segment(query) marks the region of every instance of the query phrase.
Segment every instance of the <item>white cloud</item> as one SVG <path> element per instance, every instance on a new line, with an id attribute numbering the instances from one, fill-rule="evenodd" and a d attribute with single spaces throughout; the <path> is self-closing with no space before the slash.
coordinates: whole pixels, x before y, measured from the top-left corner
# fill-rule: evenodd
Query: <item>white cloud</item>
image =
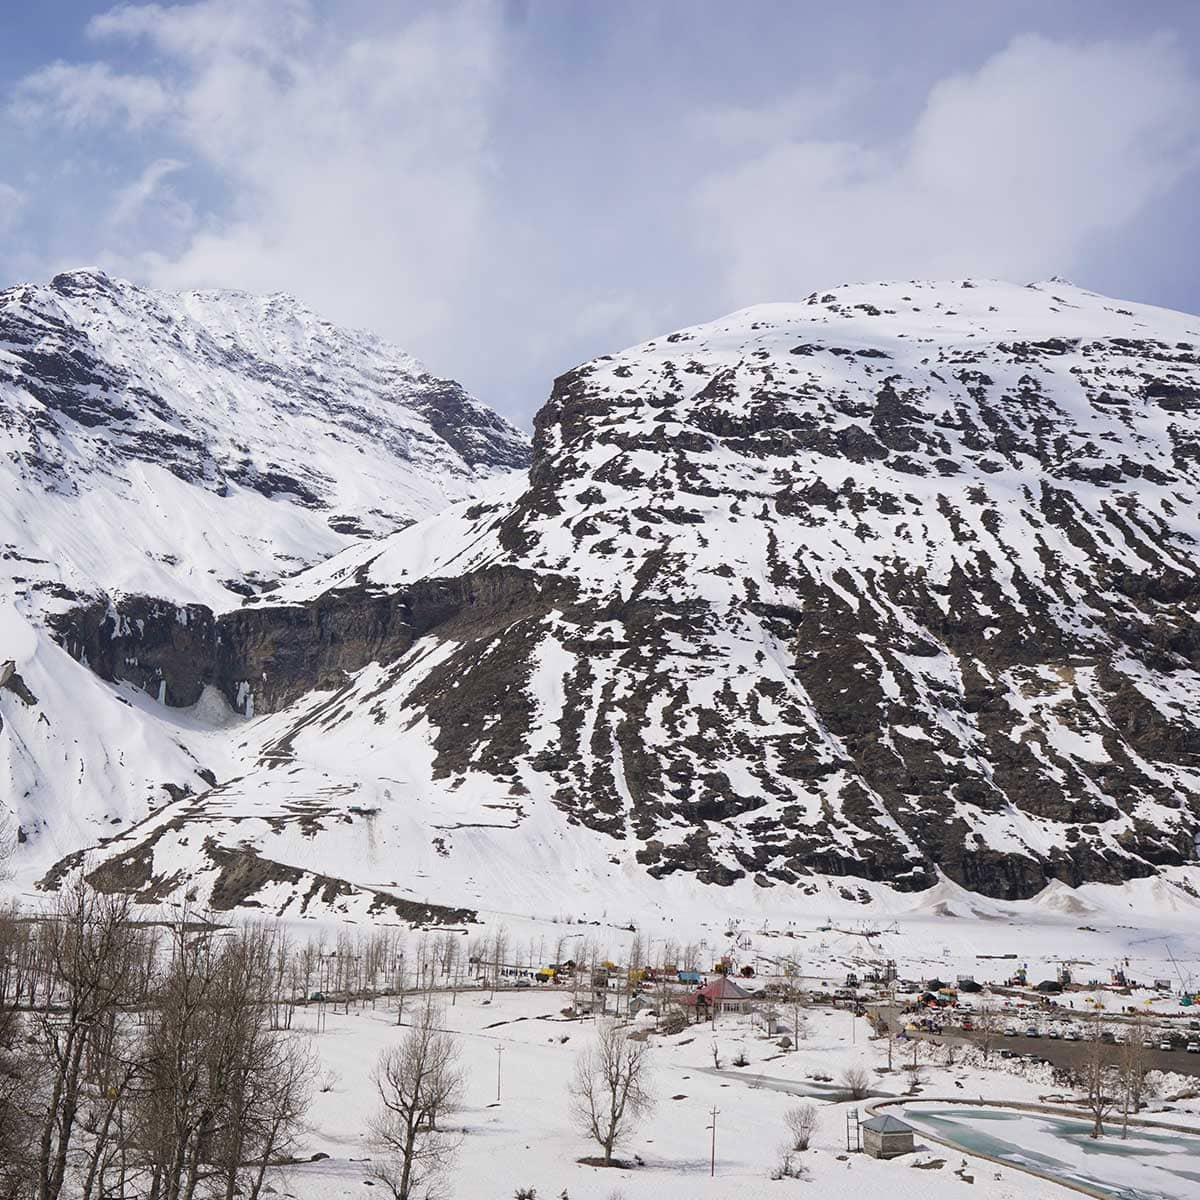
<path id="1" fill-rule="evenodd" d="M 953 76 L 935 86 L 908 137 L 885 144 L 783 137 L 762 152 L 704 180 L 695 192 L 700 236 L 722 266 L 734 303 L 794 297 L 821 286 L 854 279 L 979 274 L 1021 279 L 1071 269 L 1097 235 L 1118 229 L 1200 162 L 1200 91 L 1177 44 L 1163 35 L 1131 43 L 1066 44 L 1028 35 L 1018 38 L 976 71 Z"/>
<path id="2" fill-rule="evenodd" d="M 153 161 L 133 181 L 118 190 L 109 214 L 109 223 L 115 227 L 126 226 L 144 216 L 147 206 L 154 200 L 158 215 L 167 217 L 168 222 L 180 229 L 190 227 L 194 220 L 191 206 L 162 187 L 168 177 L 185 168 L 186 164 L 179 160 L 170 158 L 161 158 Z"/>
<path id="3" fill-rule="evenodd" d="M 836 73 L 844 55 L 813 53 L 760 78 L 660 77 L 629 57 L 626 26 L 612 21 L 609 51 L 575 70 L 533 21 L 514 29 L 496 0 L 448 0 L 438 5 L 331 5 L 313 0 L 124 4 L 88 23 L 95 64 L 51 64 L 18 84 L 9 109 L 28 120 L 7 123 L 29 199 L 17 237 L 0 243 L 8 278 L 43 276 L 62 263 L 93 262 L 159 287 L 224 286 L 294 293 L 333 320 L 374 328 L 519 418 L 532 413 L 555 375 L 589 356 L 762 299 L 784 299 L 851 278 L 975 274 L 1025 278 L 1061 272 L 1101 286 L 1086 270 L 1118 229 L 1123 235 L 1197 160 L 1197 86 L 1178 47 L 1165 38 L 1085 45 L 1021 37 L 973 71 L 946 77 L 955 47 L 920 47 L 925 60 L 910 63 L 899 50 L 890 75 Z M 673 29 L 646 32 L 676 50 Z M 95 199 L 80 206 L 74 188 Z"/>
<path id="4" fill-rule="evenodd" d="M 118 119 L 133 130 L 164 117 L 171 107 L 171 97 L 159 80 L 149 76 L 118 73 L 103 62 L 79 65 L 56 61 L 21 80 L 11 107 L 12 114 L 23 120 L 35 120 L 49 117 L 70 128 L 102 125 Z"/>
<path id="5" fill-rule="evenodd" d="M 267 60 L 279 58 L 286 48 L 313 30 L 314 22 L 309 0 L 201 0 L 197 3 L 178 5 L 124 4 L 92 18 L 87 31 L 94 38 L 144 39 L 160 51 L 181 58 L 199 59 L 217 53 L 253 54 Z"/>
<path id="6" fill-rule="evenodd" d="M 27 201 L 26 195 L 14 186 L 0 180 L 0 233 L 4 233 L 14 228 Z"/>
<path id="7" fill-rule="evenodd" d="M 123 264 L 125 271 L 163 286 L 217 285 L 296 292 L 335 319 L 373 326 L 409 342 L 429 339 L 450 322 L 456 298 L 470 283 L 489 173 L 488 106 L 496 76 L 493 22 L 470 5 L 443 9 L 383 35 L 356 37 L 314 21 L 306 4 L 212 1 L 186 6 L 127 5 L 91 23 L 95 37 L 145 40 L 165 59 L 163 88 L 173 98 L 165 127 L 186 156 L 213 176 L 230 202 L 219 214 L 209 213 L 181 248 L 152 241 Z M 116 203 L 116 216 L 130 216 L 176 166 L 163 158 L 127 187 Z"/>
<path id="8" fill-rule="evenodd" d="M 695 134 L 724 148 L 745 151 L 763 151 L 779 143 L 812 136 L 866 92 L 868 81 L 860 74 L 844 71 L 828 81 L 813 83 L 791 91 L 761 107 L 727 106 L 702 110 L 692 121 Z"/>

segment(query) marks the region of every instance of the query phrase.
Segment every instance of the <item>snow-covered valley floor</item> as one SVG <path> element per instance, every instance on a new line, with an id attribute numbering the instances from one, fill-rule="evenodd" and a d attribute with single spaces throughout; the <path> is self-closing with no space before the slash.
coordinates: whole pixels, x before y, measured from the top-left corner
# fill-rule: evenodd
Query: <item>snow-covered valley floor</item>
<path id="1" fill-rule="evenodd" d="M 595 1038 L 593 1019 L 567 1019 L 560 1011 L 570 1004 L 570 990 L 536 989 L 495 993 L 465 992 L 445 1004 L 444 1027 L 459 1035 L 467 1081 L 464 1107 L 449 1124 L 465 1132 L 448 1194 L 459 1200 L 507 1200 L 519 1189 L 535 1189 L 537 1198 L 583 1200 L 807 1195 L 934 1200 L 959 1196 L 983 1200 L 1051 1199 L 1077 1193 L 1012 1169 L 962 1155 L 917 1137 L 917 1152 L 894 1161 L 877 1161 L 859 1153 L 846 1157 L 846 1111 L 857 1107 L 866 1118 L 865 1103 L 817 1098 L 818 1122 L 810 1150 L 792 1156 L 802 1178 L 773 1179 L 786 1137 L 784 1113 L 814 1088 L 813 1075 L 838 1080 L 848 1067 L 866 1067 L 876 1093 L 903 1094 L 912 1049 L 896 1050 L 894 1072 L 884 1073 L 885 1043 L 872 1037 L 868 1022 L 847 1012 L 812 1007 L 807 1014 L 807 1033 L 792 1051 L 782 1051 L 749 1016 L 726 1014 L 673 1036 L 651 1034 L 655 1110 L 620 1151 L 634 1167 L 603 1169 L 578 1162 L 597 1151 L 572 1125 L 567 1094 L 575 1056 Z M 328 1153 L 329 1158 L 295 1167 L 278 1185 L 282 1193 L 314 1199 L 379 1195 L 368 1181 L 368 1121 L 376 1101 L 368 1075 L 380 1050 L 400 1040 L 394 999 L 344 1012 L 324 1011 L 324 1030 L 313 1037 L 322 1065 L 321 1088 L 314 1101 L 305 1153 Z M 1044 1068 L 997 1062 L 990 1070 L 958 1060 L 946 1066 L 944 1048 L 921 1046 L 921 1094 L 1032 1102 L 1052 1091 Z M 1197 1121 L 1200 1103 L 1184 1100 L 1173 1105 L 1172 1121 Z M 297 1013 L 296 1030 L 314 1030 L 320 1018 L 314 1005 Z M 716 1170 L 710 1175 L 712 1109 L 717 1108 Z M 498 1066 L 502 1100 L 496 1102 Z M 742 1055 L 748 1066 L 731 1065 Z M 714 1048 L 722 1066 L 714 1070 Z"/>

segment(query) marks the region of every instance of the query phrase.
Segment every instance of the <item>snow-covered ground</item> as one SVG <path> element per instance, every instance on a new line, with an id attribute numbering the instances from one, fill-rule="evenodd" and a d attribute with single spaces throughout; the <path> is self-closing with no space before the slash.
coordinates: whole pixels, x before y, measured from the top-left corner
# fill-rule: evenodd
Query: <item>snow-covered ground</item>
<path id="1" fill-rule="evenodd" d="M 809 1195 L 933 1200 L 971 1195 L 979 1200 L 1054 1200 L 1074 1193 L 1026 1174 L 972 1158 L 965 1165 L 973 1187 L 959 1176 L 964 1157 L 919 1138 L 916 1154 L 883 1163 L 859 1154 L 846 1158 L 846 1110 L 864 1105 L 818 1098 L 819 1120 L 810 1151 L 792 1156 L 804 1179 L 772 1180 L 785 1138 L 784 1113 L 804 1092 L 821 1089 L 811 1076 L 839 1077 L 852 1064 L 870 1069 L 878 1092 L 904 1093 L 909 1081 L 900 1064 L 911 1052 L 897 1053 L 893 1073 L 876 1073 L 885 1060 L 882 1042 L 871 1039 L 867 1021 L 844 1012 L 809 1009 L 807 1034 L 792 1052 L 784 1052 L 747 1017 L 725 1015 L 672 1037 L 652 1035 L 655 1111 L 623 1148 L 625 1161 L 643 1160 L 629 1169 L 600 1169 L 576 1161 L 596 1151 L 571 1125 L 567 1089 L 575 1056 L 594 1037 L 593 1021 L 563 1018 L 571 993 L 549 989 L 495 994 L 463 993 L 445 1011 L 444 1026 L 460 1035 L 467 1077 L 465 1107 L 453 1123 L 466 1131 L 450 1192 L 457 1200 L 507 1200 L 517 1188 L 535 1188 L 538 1198 L 584 1200 Z M 314 1038 L 324 1072 L 304 1153 L 328 1153 L 329 1159 L 295 1168 L 282 1189 L 297 1197 L 369 1196 L 366 1124 L 375 1102 L 368 1075 L 378 1052 L 400 1039 L 393 1000 L 326 1016 L 325 1030 Z M 930 1097 L 958 1093 L 1033 1102 L 1048 1090 L 1037 1071 L 1011 1067 L 986 1071 L 977 1066 L 946 1066 L 942 1049 L 922 1048 L 922 1092 Z M 711 1111 L 717 1107 L 716 1178 L 710 1173 Z M 315 1026 L 315 1007 L 298 1014 L 296 1029 Z M 740 1052 L 750 1062 L 743 1069 L 730 1065 Z M 496 1104 L 497 1061 L 501 1071 L 501 1102 Z M 723 1067 L 713 1071 L 714 1043 Z"/>

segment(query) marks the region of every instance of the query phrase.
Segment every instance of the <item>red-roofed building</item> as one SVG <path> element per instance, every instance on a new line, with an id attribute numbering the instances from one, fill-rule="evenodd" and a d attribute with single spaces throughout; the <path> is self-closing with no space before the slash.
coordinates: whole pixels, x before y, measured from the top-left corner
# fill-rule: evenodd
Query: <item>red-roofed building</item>
<path id="1" fill-rule="evenodd" d="M 721 976 L 683 999 L 685 1008 L 694 1009 L 696 1013 L 696 1020 L 702 1020 L 714 1015 L 725 1012 L 744 1012 L 756 998 L 727 976 Z"/>

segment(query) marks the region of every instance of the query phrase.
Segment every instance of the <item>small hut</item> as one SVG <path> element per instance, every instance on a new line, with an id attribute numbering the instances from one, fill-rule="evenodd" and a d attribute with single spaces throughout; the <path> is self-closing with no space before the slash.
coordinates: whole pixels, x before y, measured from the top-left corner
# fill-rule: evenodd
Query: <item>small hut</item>
<path id="1" fill-rule="evenodd" d="M 628 1003 L 627 1012 L 630 1017 L 635 1017 L 645 1013 L 652 1015 L 657 1015 L 657 1005 L 650 999 L 642 995 L 636 995 Z"/>
<path id="2" fill-rule="evenodd" d="M 887 1159 L 914 1152 L 914 1131 L 909 1125 L 890 1115 L 881 1115 L 869 1119 L 861 1123 L 863 1149 L 868 1155 L 880 1159 Z"/>

